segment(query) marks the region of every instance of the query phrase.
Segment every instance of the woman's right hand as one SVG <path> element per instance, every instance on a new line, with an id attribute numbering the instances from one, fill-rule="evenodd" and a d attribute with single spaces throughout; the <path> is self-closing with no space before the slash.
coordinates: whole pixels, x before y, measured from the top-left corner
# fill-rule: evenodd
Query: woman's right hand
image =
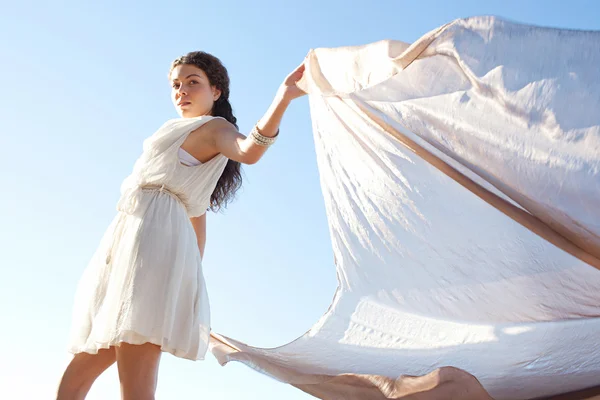
<path id="1" fill-rule="evenodd" d="M 287 102 L 291 102 L 293 100 L 306 94 L 306 92 L 301 89 L 297 86 L 297 82 L 302 78 L 305 70 L 305 66 L 304 62 L 288 75 L 280 86 L 278 93 L 281 97 L 283 101 Z"/>

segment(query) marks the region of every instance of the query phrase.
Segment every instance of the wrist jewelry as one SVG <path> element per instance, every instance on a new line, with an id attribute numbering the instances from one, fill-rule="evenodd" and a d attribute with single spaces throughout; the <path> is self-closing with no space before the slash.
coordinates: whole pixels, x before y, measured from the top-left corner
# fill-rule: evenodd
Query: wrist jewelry
<path id="1" fill-rule="evenodd" d="M 255 144 L 267 147 L 272 145 L 276 140 L 279 134 L 279 128 L 277 131 L 274 137 L 268 137 L 261 134 L 258 129 L 257 124 L 256 124 L 250 133 L 250 135 Z"/>

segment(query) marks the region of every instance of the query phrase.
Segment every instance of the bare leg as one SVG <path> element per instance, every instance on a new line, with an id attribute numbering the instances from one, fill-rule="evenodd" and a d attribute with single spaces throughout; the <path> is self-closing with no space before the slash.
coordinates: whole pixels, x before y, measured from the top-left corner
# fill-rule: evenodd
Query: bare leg
<path id="1" fill-rule="evenodd" d="M 121 388 L 122 400 L 154 400 L 157 383 L 161 350 L 159 346 L 148 343 L 141 345 L 134 345 L 123 343 L 116 350 L 116 357 Z"/>
<path id="2" fill-rule="evenodd" d="M 115 349 L 111 347 L 112 348 L 99 350 L 98 354 L 79 353 L 75 355 L 67 367 L 60 382 L 57 395 L 57 400 L 83 400 L 89 391 L 97 377 L 116 361 Z"/>

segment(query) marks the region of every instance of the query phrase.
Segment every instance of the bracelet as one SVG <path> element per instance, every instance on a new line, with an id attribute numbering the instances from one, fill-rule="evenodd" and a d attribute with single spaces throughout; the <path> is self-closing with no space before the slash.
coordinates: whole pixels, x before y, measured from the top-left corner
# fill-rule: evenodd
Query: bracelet
<path id="1" fill-rule="evenodd" d="M 274 137 L 268 137 L 261 134 L 258 130 L 257 124 L 256 124 L 250 133 L 250 135 L 255 144 L 267 147 L 272 145 L 276 140 L 279 134 L 279 128 L 277 131 Z"/>

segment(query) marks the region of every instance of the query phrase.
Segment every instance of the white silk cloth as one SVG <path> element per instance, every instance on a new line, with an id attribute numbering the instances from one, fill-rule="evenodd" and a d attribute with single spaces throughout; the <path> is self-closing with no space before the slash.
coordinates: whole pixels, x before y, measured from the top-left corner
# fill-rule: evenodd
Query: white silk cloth
<path id="1" fill-rule="evenodd" d="M 276 349 L 255 348 L 215 333 L 211 339 L 212 351 L 222 364 L 234 359 L 323 399 L 350 398 L 382 399 L 393 398 L 386 386 L 403 375 L 423 375 L 442 366 L 454 366 L 473 374 L 494 399 L 521 399 L 552 395 L 600 385 L 600 107 L 600 32 L 561 30 L 522 25 L 484 16 L 453 21 L 427 34 L 413 44 L 387 40 L 361 46 L 311 50 L 307 56 L 305 77 L 299 84 L 309 92 L 317 158 L 340 286 L 328 311 L 303 337 Z M 354 396 L 359 385 L 366 390 Z"/>

